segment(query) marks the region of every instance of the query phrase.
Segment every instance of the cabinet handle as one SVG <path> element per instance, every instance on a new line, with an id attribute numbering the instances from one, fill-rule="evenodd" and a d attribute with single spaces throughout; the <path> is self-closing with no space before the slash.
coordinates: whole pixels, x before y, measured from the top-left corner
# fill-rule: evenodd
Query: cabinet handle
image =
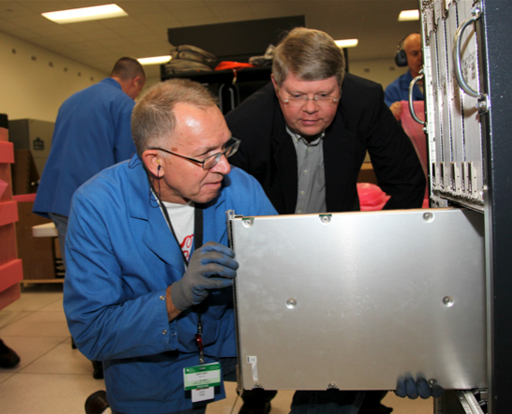
<path id="1" fill-rule="evenodd" d="M 424 126 L 426 126 L 426 122 L 418 118 L 415 112 L 413 102 L 413 92 L 415 85 L 419 80 L 424 78 L 423 69 L 421 69 L 420 74 L 420 75 L 416 77 L 410 82 L 409 89 L 408 101 L 410 113 L 414 121 Z"/>
<path id="2" fill-rule="evenodd" d="M 453 42 L 453 46 L 452 51 L 455 69 L 455 73 L 458 83 L 464 92 L 470 96 L 478 98 L 482 98 L 482 94 L 472 89 L 466 82 L 463 76 L 461 66 L 461 50 L 460 52 L 462 35 L 466 28 L 477 20 L 481 15 L 481 10 L 477 8 L 474 8 L 471 10 L 472 16 L 464 20 L 458 28 L 455 34 Z"/>

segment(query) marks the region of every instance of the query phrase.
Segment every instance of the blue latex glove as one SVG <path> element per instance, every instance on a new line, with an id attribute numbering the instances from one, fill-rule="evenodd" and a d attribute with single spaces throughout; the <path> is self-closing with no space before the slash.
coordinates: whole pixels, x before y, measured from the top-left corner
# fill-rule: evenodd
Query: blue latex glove
<path id="1" fill-rule="evenodd" d="M 403 377 L 398 378 L 397 383 L 395 394 L 400 397 L 404 398 L 407 397 L 411 399 L 416 399 L 419 395 L 422 399 L 426 399 L 432 396 L 437 398 L 441 396 L 444 390 L 435 380 L 431 384 L 423 377 L 418 377 L 416 382 L 412 377 L 408 375 Z"/>
<path id="2" fill-rule="evenodd" d="M 214 242 L 208 242 L 192 254 L 188 264 L 187 270 L 183 276 L 179 281 L 173 283 L 171 289 L 171 298 L 174 305 L 178 310 L 182 311 L 194 305 L 201 303 L 208 295 L 208 290 L 215 289 L 224 288 L 232 285 L 237 270 L 239 266 L 237 261 L 233 258 L 235 253 L 231 249 L 221 244 Z"/>

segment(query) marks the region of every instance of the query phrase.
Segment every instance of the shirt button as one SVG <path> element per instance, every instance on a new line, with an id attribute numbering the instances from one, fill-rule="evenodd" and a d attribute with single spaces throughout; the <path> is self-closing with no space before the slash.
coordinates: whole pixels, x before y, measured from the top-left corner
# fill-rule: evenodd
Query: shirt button
<path id="1" fill-rule="evenodd" d="M 165 300 L 165 297 L 164 296 L 160 296 L 159 298 L 161 301 Z"/>
<path id="2" fill-rule="evenodd" d="M 305 194 L 305 191 L 301 191 L 300 194 L 303 195 Z"/>
<path id="3" fill-rule="evenodd" d="M 171 336 L 175 337 L 173 336 L 176 336 L 176 334 L 177 333 L 173 332 L 172 331 Z"/>
<path id="4" fill-rule="evenodd" d="M 305 174 L 309 173 L 308 172 L 308 170 L 306 169 L 302 172 Z"/>
<path id="5" fill-rule="evenodd" d="M 167 330 L 164 329 L 162 332 L 163 335 L 166 335 L 167 334 Z"/>

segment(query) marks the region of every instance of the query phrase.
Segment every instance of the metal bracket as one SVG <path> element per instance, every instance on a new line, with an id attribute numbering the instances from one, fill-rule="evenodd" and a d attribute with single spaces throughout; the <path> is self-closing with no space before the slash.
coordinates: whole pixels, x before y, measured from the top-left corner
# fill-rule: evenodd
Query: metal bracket
<path id="1" fill-rule="evenodd" d="M 485 414 L 481 407 L 474 394 L 471 390 L 464 390 L 462 391 L 458 391 L 456 392 L 462 407 L 466 414 Z"/>

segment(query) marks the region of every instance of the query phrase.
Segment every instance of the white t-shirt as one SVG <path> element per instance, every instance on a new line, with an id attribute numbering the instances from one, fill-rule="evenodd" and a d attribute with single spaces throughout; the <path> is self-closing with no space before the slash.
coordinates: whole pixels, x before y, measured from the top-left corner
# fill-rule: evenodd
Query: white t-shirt
<path id="1" fill-rule="evenodd" d="M 191 200 L 188 204 L 178 204 L 166 202 L 162 202 L 167 210 L 171 223 L 172 227 L 185 257 L 188 262 L 193 247 L 194 237 L 194 204 Z"/>

